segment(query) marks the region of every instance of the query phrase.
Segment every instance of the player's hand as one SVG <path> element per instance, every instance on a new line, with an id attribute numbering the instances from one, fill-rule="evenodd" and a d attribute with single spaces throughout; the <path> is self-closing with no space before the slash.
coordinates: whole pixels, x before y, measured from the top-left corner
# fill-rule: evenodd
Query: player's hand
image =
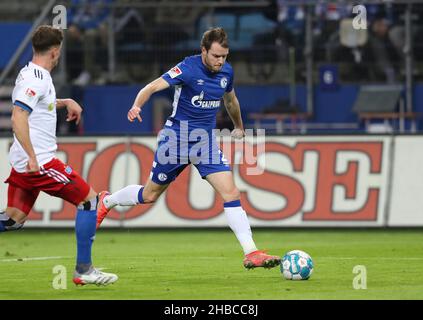
<path id="1" fill-rule="evenodd" d="M 66 105 L 67 110 L 68 112 L 66 121 L 68 122 L 71 121 L 75 120 L 76 121 L 76 125 L 78 125 L 81 119 L 82 109 L 82 107 L 75 101 L 71 99 L 70 98 Z"/>
<path id="2" fill-rule="evenodd" d="M 245 137 L 245 132 L 244 130 L 239 128 L 236 128 L 232 130 L 231 135 L 234 139 L 243 139 L 241 138 Z"/>
<path id="3" fill-rule="evenodd" d="M 141 109 L 141 108 L 137 106 L 133 106 L 129 111 L 127 117 L 130 122 L 132 122 L 136 119 L 138 119 L 139 122 L 142 122 L 142 119 L 140 115 Z"/>
<path id="4" fill-rule="evenodd" d="M 28 162 L 26 168 L 26 172 L 31 174 L 34 173 L 39 172 L 40 168 L 39 167 L 38 162 L 36 158 L 30 157 L 28 160 Z"/>

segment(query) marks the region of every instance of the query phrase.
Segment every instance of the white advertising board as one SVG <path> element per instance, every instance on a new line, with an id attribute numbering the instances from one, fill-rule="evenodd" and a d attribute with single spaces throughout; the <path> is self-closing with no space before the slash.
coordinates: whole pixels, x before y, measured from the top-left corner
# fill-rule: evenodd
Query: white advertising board
<path id="1" fill-rule="evenodd" d="M 252 226 L 277 227 L 283 226 L 310 227 L 355 226 L 368 227 L 385 225 L 388 202 L 391 145 L 392 137 L 386 136 L 306 136 L 285 137 L 267 136 L 263 145 L 256 145 L 252 139 L 239 146 L 228 142 L 222 147 L 227 157 L 231 161 L 236 184 L 241 192 L 241 203 L 248 214 Z M 81 137 L 81 138 L 59 138 L 58 158 L 69 164 L 85 178 L 96 191 L 106 190 L 115 191 L 129 184 L 144 184 L 149 175 L 157 142 L 156 137 Z M 111 211 L 102 226 L 147 227 L 214 227 L 227 226 L 223 210 L 223 202 L 206 181 L 202 180 L 195 167 L 191 166 L 183 171 L 155 204 L 130 207 L 120 207 Z M 75 207 L 59 199 L 41 193 L 25 226 L 50 226 L 55 227 L 74 226 Z M 5 160 L 10 139 L 0 139 L 0 153 L 3 160 L 0 174 L 4 182 L 10 169 Z M 258 155 L 256 164 L 247 160 L 246 154 L 260 150 L 265 151 Z M 7 186 L 2 184 L 0 205 L 5 208 Z M 250 174 L 255 167 L 262 174 Z M 391 203 L 393 209 L 402 203 Z M 409 142 L 411 149 L 416 145 Z"/>

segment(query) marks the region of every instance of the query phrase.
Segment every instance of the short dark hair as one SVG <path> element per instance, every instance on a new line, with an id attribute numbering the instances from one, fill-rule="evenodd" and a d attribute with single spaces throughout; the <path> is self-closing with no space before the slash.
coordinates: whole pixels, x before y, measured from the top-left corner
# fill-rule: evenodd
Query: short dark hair
<path id="1" fill-rule="evenodd" d="M 212 28 L 204 32 L 201 42 L 201 47 L 203 47 L 208 51 L 211 47 L 212 43 L 216 42 L 220 44 L 223 48 L 228 48 L 228 38 L 227 34 L 224 29 L 220 27 L 215 27 L 217 28 Z"/>
<path id="2" fill-rule="evenodd" d="M 48 25 L 40 25 L 32 35 L 32 45 L 34 49 L 35 53 L 43 53 L 49 50 L 51 47 L 60 46 L 63 40 L 63 34 L 62 30 L 53 27 Z"/>

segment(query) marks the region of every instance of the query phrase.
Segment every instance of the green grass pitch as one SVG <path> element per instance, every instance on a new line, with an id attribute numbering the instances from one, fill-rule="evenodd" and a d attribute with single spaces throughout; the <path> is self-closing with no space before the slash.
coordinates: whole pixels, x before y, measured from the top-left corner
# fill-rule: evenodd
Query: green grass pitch
<path id="1" fill-rule="evenodd" d="M 280 255 L 292 249 L 302 249 L 312 256 L 315 266 L 313 276 L 308 281 L 289 281 L 282 278 L 279 268 L 246 270 L 242 265 L 242 251 L 234 235 L 229 229 L 175 230 L 155 230 L 147 229 L 125 230 L 99 230 L 94 245 L 93 257 L 95 266 L 102 267 L 106 271 L 117 273 L 120 278 L 118 282 L 106 287 L 89 286 L 77 287 L 71 282 L 75 256 L 75 238 L 72 230 L 25 230 L 0 234 L 0 299 L 133 299 L 175 300 L 208 299 L 239 300 L 332 299 L 423 299 L 423 233 L 419 230 L 379 230 L 323 229 L 315 230 L 293 229 L 253 229 L 254 239 L 259 247 L 268 249 L 269 253 Z M 367 289 L 353 289 L 353 277 L 365 275 L 352 272 L 355 265 L 366 266 Z M 66 289 L 53 289 L 53 279 L 59 275 L 52 272 L 55 265 L 63 265 L 66 269 Z"/>

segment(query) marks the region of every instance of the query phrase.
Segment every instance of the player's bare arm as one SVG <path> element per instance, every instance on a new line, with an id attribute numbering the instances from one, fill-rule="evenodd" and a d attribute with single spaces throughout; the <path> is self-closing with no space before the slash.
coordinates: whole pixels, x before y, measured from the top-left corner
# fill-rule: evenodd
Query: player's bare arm
<path id="1" fill-rule="evenodd" d="M 56 108 L 60 108 L 65 107 L 67 108 L 68 113 L 66 121 L 71 121 L 75 120 L 77 125 L 79 124 L 81 117 L 82 112 L 82 108 L 77 102 L 72 99 L 57 99 L 56 102 Z"/>
<path id="2" fill-rule="evenodd" d="M 235 92 L 234 88 L 231 92 L 225 93 L 223 97 L 224 101 L 225 107 L 234 125 L 234 129 L 232 132 L 232 136 L 237 139 L 242 139 L 245 135 L 240 109 L 240 105 L 235 93 Z"/>
<path id="3" fill-rule="evenodd" d="M 28 117 L 29 119 L 29 112 L 25 110 L 18 106 L 14 106 L 11 119 L 14 133 L 19 142 L 26 153 L 27 153 L 28 157 L 27 172 L 30 173 L 38 172 L 39 168 L 34 149 L 30 139 Z"/>
<path id="4" fill-rule="evenodd" d="M 139 91 L 131 109 L 129 111 L 127 117 L 130 122 L 133 122 L 136 118 L 140 123 L 142 120 L 140 114 L 142 106 L 147 102 L 151 95 L 167 88 L 170 86 L 165 80 L 160 77 L 146 85 L 144 88 Z"/>

